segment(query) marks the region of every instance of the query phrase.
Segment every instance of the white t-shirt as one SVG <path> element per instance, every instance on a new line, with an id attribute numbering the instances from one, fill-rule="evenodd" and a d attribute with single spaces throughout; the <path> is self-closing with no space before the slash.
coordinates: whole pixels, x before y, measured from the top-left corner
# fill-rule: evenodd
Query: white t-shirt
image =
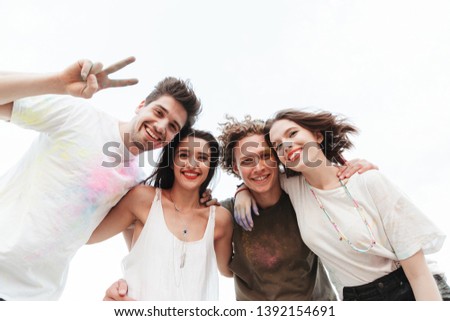
<path id="1" fill-rule="evenodd" d="M 119 131 L 119 122 L 105 113 L 91 107 L 84 100 L 61 96 L 39 96 L 18 100 L 14 104 L 11 122 L 24 128 L 39 131 L 39 135 L 22 159 L 0 179 L 0 297 L 7 300 L 54 300 L 59 298 L 65 285 L 70 261 L 76 252 L 89 238 L 92 232 L 110 210 L 130 188 L 138 183 L 143 177 L 137 163 L 137 158 L 129 155 L 122 142 Z"/>
<path id="2" fill-rule="evenodd" d="M 446 236 L 415 205 L 378 171 L 372 170 L 359 175 L 355 174 L 349 179 L 346 185 L 352 196 L 365 211 L 365 215 L 373 233 L 376 243 L 374 247 L 367 252 L 361 253 L 351 248 L 345 240 L 339 242 L 339 236 L 310 191 L 303 176 L 288 178 L 284 175 L 281 176 L 282 187 L 289 195 L 296 212 L 299 226 L 303 239 L 310 249 L 319 256 L 327 269 L 333 282 L 341 298 L 343 286 L 356 286 L 368 283 L 393 271 L 398 268 L 398 261 L 410 257 L 421 249 L 427 254 L 435 253 L 441 249 Z M 339 187 L 332 190 L 322 190 L 311 187 L 329 214 L 346 237 L 359 248 L 366 248 L 371 240 L 369 232 L 343 187 Z"/>
<path id="3" fill-rule="evenodd" d="M 181 301 L 218 300 L 219 292 L 218 270 L 214 246 L 215 207 L 211 205 L 208 222 L 202 239 L 190 242 L 179 240 L 167 227 L 164 216 L 161 199 L 161 190 L 157 189 L 147 220 L 135 244 L 128 255 L 123 260 L 122 265 L 125 279 L 128 285 L 128 296 L 139 300 L 162 301 Z"/>

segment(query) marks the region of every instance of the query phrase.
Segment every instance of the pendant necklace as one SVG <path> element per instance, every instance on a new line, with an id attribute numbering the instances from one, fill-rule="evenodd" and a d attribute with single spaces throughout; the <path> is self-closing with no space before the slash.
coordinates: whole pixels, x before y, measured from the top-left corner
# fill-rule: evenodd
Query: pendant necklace
<path id="1" fill-rule="evenodd" d="M 344 183 L 339 179 L 340 184 L 344 189 L 348 197 L 353 203 L 354 208 L 356 209 L 366 228 L 369 234 L 370 238 L 370 244 L 365 248 L 360 248 L 354 245 L 343 233 L 338 226 L 331 217 L 314 191 L 308 182 L 305 180 L 306 184 L 314 197 L 318 205 L 322 210 L 325 215 L 336 231 L 339 237 L 339 241 L 345 240 L 349 245 L 352 249 L 358 252 L 364 253 L 368 251 L 373 248 L 376 243 L 372 230 L 363 212 L 363 210 L 358 203 L 352 196 Z"/>
<path id="2" fill-rule="evenodd" d="M 183 225 L 182 234 L 182 243 L 180 261 L 180 269 L 184 267 L 185 263 L 186 253 L 186 246 L 188 231 L 188 227 L 181 217 L 182 210 L 179 209 L 174 201 L 172 197 L 171 190 L 169 194 L 170 198 L 170 199 L 174 206 L 175 211 L 180 220 Z"/>

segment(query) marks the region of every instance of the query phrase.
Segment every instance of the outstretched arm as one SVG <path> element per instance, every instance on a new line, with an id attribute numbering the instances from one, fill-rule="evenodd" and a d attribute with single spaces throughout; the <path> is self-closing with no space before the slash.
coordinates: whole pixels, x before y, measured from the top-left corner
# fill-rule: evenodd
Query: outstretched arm
<path id="1" fill-rule="evenodd" d="M 47 94 L 67 94 L 77 97 L 90 98 L 97 92 L 103 89 L 114 87 L 121 87 L 137 84 L 137 79 L 124 79 L 114 80 L 109 78 L 109 75 L 121 69 L 135 61 L 135 57 L 129 57 L 114 64 L 105 69 L 101 63 L 94 63 L 86 59 L 80 60 L 60 72 L 45 74 L 17 73 L 11 73 L 5 72 L 0 74 L 0 119 L 9 120 L 11 116 L 12 104 L 15 100 L 26 97 Z"/>

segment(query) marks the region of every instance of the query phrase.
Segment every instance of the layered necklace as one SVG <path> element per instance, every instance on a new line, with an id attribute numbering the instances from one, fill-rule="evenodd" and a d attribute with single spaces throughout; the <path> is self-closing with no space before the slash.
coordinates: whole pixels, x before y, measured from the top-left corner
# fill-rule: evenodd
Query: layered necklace
<path id="1" fill-rule="evenodd" d="M 170 199 L 174 206 L 175 211 L 181 222 L 183 226 L 182 231 L 182 244 L 180 260 L 180 269 L 184 268 L 186 256 L 186 245 L 188 233 L 188 225 L 184 221 L 181 216 L 181 214 L 183 211 L 179 208 L 177 206 L 175 202 L 172 197 L 171 190 L 169 194 Z"/>
<path id="2" fill-rule="evenodd" d="M 376 243 L 372 230 L 364 214 L 364 210 L 352 196 L 349 191 L 345 184 L 339 179 L 340 184 L 344 189 L 348 197 L 352 202 L 355 209 L 358 213 L 363 222 L 370 237 L 370 244 L 364 248 L 360 248 L 356 246 L 348 239 L 335 222 L 330 215 L 308 182 L 305 180 L 306 184 L 311 192 L 318 205 L 322 210 L 325 215 L 334 228 L 338 235 L 340 241 L 345 240 L 349 245 L 352 249 L 358 252 L 364 253 L 368 251 L 373 248 Z"/>

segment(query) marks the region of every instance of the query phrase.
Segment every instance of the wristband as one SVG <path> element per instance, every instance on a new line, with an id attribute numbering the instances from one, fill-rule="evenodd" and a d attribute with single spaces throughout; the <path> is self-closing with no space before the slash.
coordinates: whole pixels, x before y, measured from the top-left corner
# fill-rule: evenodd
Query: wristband
<path id="1" fill-rule="evenodd" d="M 249 188 L 245 186 L 241 187 L 235 192 L 234 198 L 235 196 L 236 198 L 236 195 L 240 192 L 245 190 L 249 190 Z"/>

